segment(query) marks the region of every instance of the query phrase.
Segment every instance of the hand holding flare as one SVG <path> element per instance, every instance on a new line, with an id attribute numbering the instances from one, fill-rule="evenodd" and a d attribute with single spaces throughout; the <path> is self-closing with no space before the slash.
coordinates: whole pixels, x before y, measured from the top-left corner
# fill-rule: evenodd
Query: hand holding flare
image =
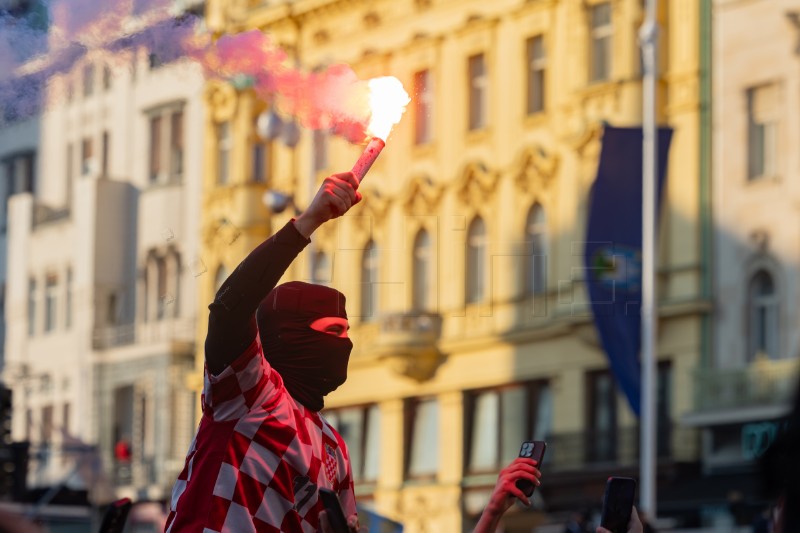
<path id="1" fill-rule="evenodd" d="M 370 91 L 369 100 L 371 115 L 370 122 L 367 128 L 367 132 L 372 138 L 352 169 L 353 174 L 360 183 L 385 146 L 385 142 L 393 126 L 399 122 L 410 99 L 401 82 L 396 77 L 382 77 L 369 80 L 369 87 Z"/>

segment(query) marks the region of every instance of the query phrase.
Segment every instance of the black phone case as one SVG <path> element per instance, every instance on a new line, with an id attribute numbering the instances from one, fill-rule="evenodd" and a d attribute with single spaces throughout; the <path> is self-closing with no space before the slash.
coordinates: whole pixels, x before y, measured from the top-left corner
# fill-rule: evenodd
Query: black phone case
<path id="1" fill-rule="evenodd" d="M 337 494 L 332 490 L 325 488 L 320 488 L 319 493 L 324 507 L 327 512 L 328 520 L 334 532 L 339 533 L 348 533 L 347 521 Z"/>
<path id="2" fill-rule="evenodd" d="M 627 532 L 634 501 L 636 486 L 636 482 L 633 478 L 611 477 L 607 482 L 604 494 L 600 525 L 613 533 L 625 533 Z"/>
<path id="3" fill-rule="evenodd" d="M 519 457 L 531 458 L 537 461 L 537 468 L 540 468 L 546 448 L 546 442 L 542 441 L 527 441 L 522 443 L 520 451 Z M 526 479 L 518 479 L 515 484 L 517 488 L 521 490 L 525 495 L 526 497 L 530 498 L 535 489 L 534 483 Z"/>
<path id="4" fill-rule="evenodd" d="M 126 520 L 132 505 L 132 501 L 126 497 L 122 499 L 112 502 L 104 515 L 99 531 L 99 533 L 122 533 L 125 527 Z"/>

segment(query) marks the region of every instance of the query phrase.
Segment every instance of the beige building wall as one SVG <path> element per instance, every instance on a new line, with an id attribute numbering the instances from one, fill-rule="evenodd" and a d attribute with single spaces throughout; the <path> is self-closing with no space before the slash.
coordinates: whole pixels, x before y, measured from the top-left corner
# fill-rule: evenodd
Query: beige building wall
<path id="1" fill-rule="evenodd" d="M 589 188 L 595 177 L 603 122 L 629 127 L 641 122 L 641 90 L 637 34 L 643 15 L 640 2 L 632 0 L 454 2 L 411 0 L 376 2 L 304 1 L 249 8 L 247 3 L 208 2 L 209 26 L 222 33 L 261 28 L 294 53 L 305 70 L 345 61 L 362 77 L 396 75 L 412 94 L 412 104 L 362 185 L 363 205 L 317 231 L 311 247 L 294 264 L 286 278 L 310 280 L 315 252 L 324 252 L 333 265 L 328 283 L 346 293 L 354 343 L 348 382 L 325 401 L 333 420 L 343 415 L 340 408 L 376 405 L 379 413 L 378 441 L 365 439 L 380 450 L 376 478 L 356 485 L 360 501 L 406 524 L 406 531 L 459 531 L 482 509 L 501 463 L 480 475 L 468 471 L 472 391 L 540 381 L 548 383 L 552 394 L 548 431 L 550 470 L 544 470 L 553 492 L 543 491 L 550 512 L 598 503 L 607 470 L 568 477 L 591 466 L 581 458 L 591 422 L 588 374 L 608 367 L 593 326 L 583 283 L 583 245 Z M 661 228 L 659 360 L 671 364 L 668 415 L 675 422 L 692 407 L 692 373 L 700 358 L 702 313 L 699 217 L 699 9 L 697 1 L 673 0 L 662 4 L 662 74 L 659 84 L 659 120 L 675 128 Z M 275 157 L 267 185 L 248 183 L 246 143 L 253 139 L 255 118 L 261 110 L 249 91 L 212 83 L 207 91 L 227 94 L 224 100 L 209 99 L 203 228 L 216 228 L 214 218 L 230 217 L 243 236 L 231 246 L 215 247 L 218 229 L 204 229 L 204 256 L 212 272 L 221 263 L 231 270 L 254 245 L 289 219 L 292 213 L 271 214 L 258 200 L 266 188 L 293 194 L 301 210 L 323 177 L 350 168 L 363 148 L 329 137 L 327 165 L 314 170 L 312 134 L 305 130 L 295 151 L 273 141 Z M 424 447 L 438 458 L 435 475 L 419 480 L 407 475 L 413 423 L 409 414 L 417 397 L 438 401 L 438 436 Z M 525 291 L 528 210 L 538 202 L 546 212 L 547 278 L 543 293 L 530 296 Z M 486 299 L 465 305 L 465 250 L 469 225 L 476 216 L 483 218 L 487 233 Z M 430 234 L 434 269 L 430 314 L 412 312 L 414 240 L 421 228 Z M 610 70 L 606 79 L 590 83 L 591 15 L 593 7 L 606 4 L 610 10 Z M 546 54 L 544 110 L 526 113 L 527 70 L 526 39 L 542 35 Z M 468 127 L 468 58 L 485 54 L 486 125 L 471 131 Z M 429 69 L 432 82 L 431 141 L 415 144 L 414 74 Z M 230 118 L 236 123 L 230 186 L 215 186 L 217 124 Z M 617 397 L 616 420 L 619 436 L 616 470 L 637 468 L 629 448 L 636 445 L 635 420 L 621 395 Z M 671 461 L 697 459 L 697 441 L 674 428 Z M 378 245 L 378 282 L 365 286 L 361 276 L 364 251 L 370 239 Z M 360 317 L 361 292 L 369 285 L 379 291 L 377 313 Z M 541 500 L 532 512 L 510 516 L 509 532 L 518 516 L 523 528 L 544 520 Z M 201 309 L 214 297 L 210 276 L 200 280 Z M 516 455 L 520 442 L 501 443 L 504 455 Z M 201 320 L 197 345 L 202 348 L 206 322 Z M 587 483 L 595 489 L 574 489 Z"/>

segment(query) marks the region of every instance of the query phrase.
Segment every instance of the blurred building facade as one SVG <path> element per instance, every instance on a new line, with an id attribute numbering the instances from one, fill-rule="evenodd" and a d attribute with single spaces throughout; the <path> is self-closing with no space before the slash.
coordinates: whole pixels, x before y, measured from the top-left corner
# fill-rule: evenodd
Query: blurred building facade
<path id="1" fill-rule="evenodd" d="M 607 475 L 638 475 L 638 424 L 616 389 L 593 325 L 586 297 L 582 257 L 588 194 L 596 172 L 603 121 L 622 126 L 641 124 L 641 75 L 637 33 L 644 15 L 639 0 L 464 1 L 412 0 L 370 3 L 305 0 L 273 3 L 209 1 L 206 20 L 213 31 L 231 33 L 256 28 L 270 33 L 307 71 L 340 62 L 351 64 L 361 78 L 397 75 L 413 97 L 409 109 L 362 186 L 364 202 L 345 217 L 320 229 L 286 277 L 330 284 L 346 293 L 354 343 L 348 382 L 327 399 L 326 415 L 342 432 L 350 447 L 359 502 L 405 524 L 407 532 L 467 530 L 476 520 L 501 469 L 517 455 L 523 439 L 547 439 L 546 480 L 532 511 L 508 513 L 505 531 L 529 530 L 534 524 L 560 520 L 567 511 L 598 506 Z M 661 3 L 662 42 L 658 121 L 675 127 L 662 217 L 658 279 L 660 300 L 658 465 L 663 513 L 697 521 L 698 502 L 681 500 L 680 482 L 697 474 L 702 453 L 698 432 L 679 423 L 693 408 L 694 374 L 707 356 L 710 331 L 708 296 L 708 176 L 703 157 L 703 91 L 702 46 L 708 36 L 701 16 L 711 2 L 673 0 Z M 203 344 L 207 306 L 224 277 L 256 245 L 289 219 L 292 211 L 272 212 L 259 200 L 266 190 L 291 196 L 301 210 L 326 174 L 349 169 L 362 150 L 324 132 L 303 131 L 299 140 L 259 135 L 258 116 L 269 112 L 246 85 L 208 83 L 201 253 L 212 275 L 199 278 L 198 349 Z M 198 350 L 194 386 L 201 387 L 202 350 Z"/>
<path id="2" fill-rule="evenodd" d="M 773 440 L 798 388 L 800 337 L 798 330 L 798 231 L 794 216 L 799 192 L 797 181 L 800 164 L 794 148 L 800 140 L 800 110 L 796 95 L 800 86 L 800 9 L 795 1 L 728 2 L 716 1 L 713 10 L 713 185 L 714 259 L 714 345 L 711 357 L 696 376 L 697 410 L 685 420 L 704 429 L 703 465 L 710 479 L 723 480 L 730 486 L 729 499 L 758 500 L 757 459 Z M 753 483 L 731 482 L 749 476 Z"/>
<path id="3" fill-rule="evenodd" d="M 4 184 L 23 183 L 8 189 L 8 222 L 2 231 L 7 243 L 6 353 L 2 378 L 14 391 L 13 438 L 32 443 L 28 485 L 30 489 L 76 488 L 88 490 L 94 504 L 125 496 L 137 499 L 166 499 L 191 441 L 194 420 L 193 395 L 185 381 L 193 366 L 195 319 L 195 272 L 203 271 L 197 251 L 203 116 L 203 75 L 198 65 L 163 50 L 115 43 L 109 34 L 101 46 L 83 46 L 65 62 L 65 50 L 53 47 L 44 58 L 23 67 L 37 73 L 65 63 L 48 78 L 42 111 L 28 120 L 5 123 L 0 133 L 13 139 L 2 148 L 17 146 L 6 159 Z M 132 42 L 149 27 L 134 16 L 124 36 Z"/>

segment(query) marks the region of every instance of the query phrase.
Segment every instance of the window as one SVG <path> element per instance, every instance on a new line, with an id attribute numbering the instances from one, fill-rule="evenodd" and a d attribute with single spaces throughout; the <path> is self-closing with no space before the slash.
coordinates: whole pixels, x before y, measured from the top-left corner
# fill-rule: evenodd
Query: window
<path id="1" fill-rule="evenodd" d="M 228 272 L 224 265 L 220 265 L 217 270 L 215 277 L 214 285 L 215 293 L 218 292 L 224 282 L 228 276 Z"/>
<path id="2" fill-rule="evenodd" d="M 319 129 L 313 130 L 313 169 L 315 173 L 328 168 L 329 163 L 328 158 L 328 135 L 326 131 Z"/>
<path id="3" fill-rule="evenodd" d="M 83 138 L 81 146 L 81 172 L 84 177 L 94 171 L 93 147 L 92 138 Z"/>
<path id="4" fill-rule="evenodd" d="M 57 320 L 57 301 L 58 281 L 57 276 L 53 274 L 49 274 L 46 278 L 45 287 L 45 306 L 44 329 L 45 332 L 50 332 L 55 329 Z"/>
<path id="5" fill-rule="evenodd" d="M 434 397 L 426 399 L 417 399 L 410 401 L 407 422 L 410 429 L 408 433 L 410 440 L 410 446 L 406 446 L 407 454 L 407 478 L 434 478 L 439 468 L 439 413 L 438 402 Z"/>
<path id="6" fill-rule="evenodd" d="M 543 294 L 546 290 L 547 247 L 546 232 L 547 228 L 545 212 L 541 205 L 537 203 L 532 206 L 528 213 L 525 230 L 528 254 L 526 256 L 526 273 L 524 286 L 528 295 L 534 295 Z"/>
<path id="7" fill-rule="evenodd" d="M 74 168 L 74 151 L 72 143 L 68 143 L 66 149 L 66 194 L 67 206 L 71 207 L 73 198 Z"/>
<path id="8" fill-rule="evenodd" d="M 105 65 L 103 69 L 103 89 L 107 91 L 111 88 L 113 76 L 112 70 L 109 65 Z"/>
<path id="9" fill-rule="evenodd" d="M 103 177 L 109 177 L 109 161 L 110 139 L 110 134 L 108 131 L 104 131 L 102 135 L 101 156 L 101 171 Z"/>
<path id="10" fill-rule="evenodd" d="M 73 301 L 73 274 L 71 268 L 67 270 L 66 277 L 66 284 L 65 307 L 65 325 L 68 329 L 72 324 L 72 317 L 73 309 L 72 311 Z"/>
<path id="11" fill-rule="evenodd" d="M 470 224 L 467 234 L 466 269 L 466 304 L 473 304 L 483 301 L 486 297 L 486 280 L 487 274 L 486 270 L 487 254 L 486 229 L 482 218 L 476 217 Z"/>
<path id="12" fill-rule="evenodd" d="M 171 249 L 167 254 L 166 259 L 167 291 L 167 303 L 169 306 L 167 316 L 171 318 L 177 317 L 179 313 L 180 290 L 181 278 L 181 260 L 180 255 L 175 249 Z"/>
<path id="13" fill-rule="evenodd" d="M 83 73 L 83 97 L 89 97 L 93 94 L 94 86 L 94 81 L 95 73 L 93 65 L 89 64 L 89 65 L 84 66 Z"/>
<path id="14" fill-rule="evenodd" d="M 25 413 L 25 441 L 31 442 L 33 434 L 33 429 L 34 425 L 33 420 L 33 410 L 30 408 L 26 408 Z"/>
<path id="15" fill-rule="evenodd" d="M 433 95 L 431 75 L 428 69 L 414 73 L 414 96 L 415 144 L 419 145 L 429 143 L 432 137 L 431 127 L 432 123 L 432 117 Z"/>
<path id="16" fill-rule="evenodd" d="M 217 140 L 218 144 L 217 151 L 217 174 L 218 184 L 225 185 L 229 182 L 230 164 L 230 153 L 232 146 L 232 141 L 229 121 L 217 126 Z"/>
<path id="17" fill-rule="evenodd" d="M 748 293 L 749 299 L 749 340 L 748 361 L 753 361 L 759 356 L 766 356 L 772 359 L 779 358 L 778 344 L 779 332 L 778 319 L 779 301 L 772 275 L 764 270 L 760 270 L 750 280 Z"/>
<path id="18" fill-rule="evenodd" d="M 747 93 L 748 125 L 747 151 L 748 163 L 748 179 L 752 181 L 767 177 L 775 177 L 777 170 L 777 137 L 778 121 L 781 110 L 777 87 L 775 84 L 749 89 Z"/>
<path id="19" fill-rule="evenodd" d="M 121 305 L 119 292 L 113 291 L 107 295 L 106 310 L 106 324 L 112 326 L 116 325 L 120 323 Z"/>
<path id="20" fill-rule="evenodd" d="M 37 299 L 37 284 L 35 279 L 30 279 L 28 287 L 28 334 L 32 336 L 36 334 L 36 319 L 37 311 L 36 307 Z"/>
<path id="21" fill-rule="evenodd" d="M 183 173 L 184 145 L 184 116 L 182 104 L 178 105 L 173 105 L 150 112 L 149 119 L 150 138 L 149 157 L 149 177 L 150 183 L 173 183 L 180 182 Z"/>
<path id="22" fill-rule="evenodd" d="M 312 258 L 312 283 L 325 284 L 332 282 L 332 268 L 328 256 L 322 251 L 317 251 Z"/>
<path id="23" fill-rule="evenodd" d="M 609 80 L 611 75 L 611 62 L 612 52 L 611 41 L 613 33 L 613 27 L 611 17 L 611 3 L 605 2 L 594 5 L 590 9 L 590 37 L 591 41 L 590 50 L 590 81 L 593 82 Z"/>
<path id="24" fill-rule="evenodd" d="M 543 36 L 539 35 L 528 39 L 526 42 L 527 60 L 527 85 L 526 106 L 527 114 L 529 115 L 543 111 L 545 102 L 545 79 L 546 60 Z"/>
<path id="25" fill-rule="evenodd" d="M 34 188 L 35 158 L 34 152 L 24 152 L 12 155 L 3 160 L 7 182 L 6 186 L 8 192 L 8 196 L 25 192 L 33 192 Z"/>
<path id="26" fill-rule="evenodd" d="M 68 434 L 69 433 L 71 408 L 69 403 L 64 403 L 62 407 L 62 427 L 64 432 Z"/>
<path id="27" fill-rule="evenodd" d="M 161 150 L 161 131 L 162 117 L 158 115 L 150 118 L 150 147 L 149 154 L 150 166 L 149 178 L 151 183 L 159 181 L 162 173 Z"/>
<path id="28" fill-rule="evenodd" d="M 585 437 L 586 458 L 588 462 L 600 462 L 611 461 L 616 458 L 617 428 L 617 398 L 616 387 L 611 374 L 604 370 L 589 373 L 587 377 L 587 405 L 586 414 L 588 418 L 587 423 L 588 430 Z"/>
<path id="29" fill-rule="evenodd" d="M 272 151 L 272 143 L 256 138 L 252 145 L 252 181 L 259 183 L 267 183 L 271 175 Z"/>
<path id="30" fill-rule="evenodd" d="M 529 439 L 545 440 L 552 430 L 552 397 L 549 386 L 545 381 L 511 385 L 500 389 L 474 391 L 467 394 L 466 426 L 468 439 L 466 459 L 467 473 L 494 472 L 504 467 L 518 456 L 520 443 Z"/>
<path id="31" fill-rule="evenodd" d="M 353 474 L 354 481 L 358 482 L 367 481 L 375 481 L 378 476 L 381 443 L 380 438 L 380 410 L 376 404 L 364 407 L 350 407 L 325 412 L 325 418 L 342 436 L 348 446 Z"/>
<path id="32" fill-rule="evenodd" d="M 468 124 L 469 130 L 483 129 L 486 125 L 487 111 L 487 102 L 488 80 L 486 73 L 485 57 L 482 53 L 469 57 L 468 62 L 469 96 L 469 120 Z"/>
<path id="33" fill-rule="evenodd" d="M 170 148 L 169 152 L 170 156 L 170 173 L 173 180 L 182 176 L 183 170 L 184 148 L 184 114 L 182 108 L 172 112 L 170 116 Z"/>
<path id="34" fill-rule="evenodd" d="M 376 243 L 370 239 L 362 254 L 361 276 L 362 280 L 361 289 L 361 314 L 362 320 L 372 320 L 377 316 L 378 310 L 378 289 L 379 291 L 378 278 L 379 253 Z"/>
<path id="35" fill-rule="evenodd" d="M 433 262 L 431 241 L 428 232 L 424 229 L 420 229 L 414 239 L 413 250 L 413 268 L 412 281 L 413 285 L 412 294 L 412 308 L 416 311 L 432 310 L 435 306 L 435 297 L 433 285 Z"/>
<path id="36" fill-rule="evenodd" d="M 157 314 L 156 316 L 157 320 L 163 320 L 166 316 L 166 306 L 168 305 L 167 278 L 166 260 L 162 257 L 156 258 L 157 274 L 157 302 L 156 306 Z"/>
<path id="37" fill-rule="evenodd" d="M 52 443 L 53 429 L 53 405 L 48 405 L 42 408 L 41 416 L 40 437 L 40 443 L 43 445 L 48 445 Z"/>
<path id="38" fill-rule="evenodd" d="M 658 363 L 657 372 L 657 447 L 659 457 L 669 457 L 671 454 L 671 441 L 672 421 L 670 412 L 672 393 L 672 369 L 669 361 L 664 361 Z"/>

